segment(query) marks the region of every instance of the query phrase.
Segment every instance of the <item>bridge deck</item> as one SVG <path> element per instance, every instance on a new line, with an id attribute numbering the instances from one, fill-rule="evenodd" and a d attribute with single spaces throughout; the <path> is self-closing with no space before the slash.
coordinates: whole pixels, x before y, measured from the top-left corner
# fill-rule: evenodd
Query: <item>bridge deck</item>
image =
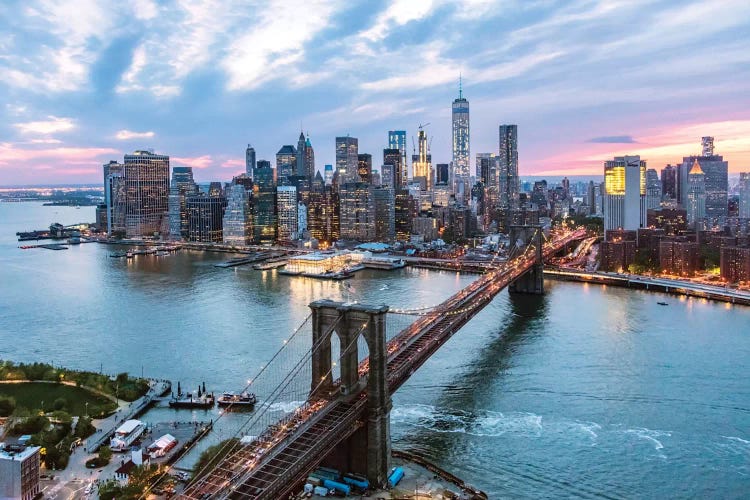
<path id="1" fill-rule="evenodd" d="M 312 410 L 307 413 L 305 421 L 287 434 L 282 428 L 264 449 L 246 447 L 226 458 L 207 479 L 190 486 L 183 495 L 190 498 L 287 498 L 301 479 L 314 470 L 334 447 L 352 435 L 363 423 L 367 407 L 367 393 L 363 392 L 353 400 L 346 401 L 339 399 L 317 402 Z M 419 367 L 456 332 L 507 286 L 528 271 L 535 263 L 534 256 L 525 255 L 504 263 L 484 275 L 442 303 L 431 312 L 408 327 L 388 342 L 388 384 L 391 392 L 397 390 L 410 376 Z M 565 246 L 585 236 L 585 231 L 579 230 L 544 245 L 543 257 L 547 258 Z M 359 367 L 360 377 L 366 377 L 368 372 L 367 359 Z"/>

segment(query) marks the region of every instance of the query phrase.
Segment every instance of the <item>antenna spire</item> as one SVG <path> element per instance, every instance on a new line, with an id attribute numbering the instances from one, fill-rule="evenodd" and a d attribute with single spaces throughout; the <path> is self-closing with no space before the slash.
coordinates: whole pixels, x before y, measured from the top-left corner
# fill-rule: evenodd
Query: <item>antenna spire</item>
<path id="1" fill-rule="evenodd" d="M 462 93 L 462 75 L 460 72 L 459 77 L 459 99 L 461 99 L 463 98 Z"/>

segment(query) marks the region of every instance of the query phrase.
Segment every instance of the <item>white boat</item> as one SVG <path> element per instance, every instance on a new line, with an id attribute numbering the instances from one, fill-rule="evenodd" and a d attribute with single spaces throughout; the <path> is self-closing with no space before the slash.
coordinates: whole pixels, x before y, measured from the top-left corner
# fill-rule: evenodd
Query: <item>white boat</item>
<path id="1" fill-rule="evenodd" d="M 243 392 L 240 394 L 236 394 L 229 392 L 225 392 L 218 398 L 217 402 L 219 407 L 249 407 L 253 406 L 257 403 L 257 399 L 254 393 Z"/>

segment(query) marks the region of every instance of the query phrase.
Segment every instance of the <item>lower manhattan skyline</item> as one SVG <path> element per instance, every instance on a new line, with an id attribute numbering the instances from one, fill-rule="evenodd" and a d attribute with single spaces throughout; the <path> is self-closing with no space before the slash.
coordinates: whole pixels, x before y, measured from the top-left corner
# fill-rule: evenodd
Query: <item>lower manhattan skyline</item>
<path id="1" fill-rule="evenodd" d="M 4 19 L 0 83 L 5 99 L 0 109 L 0 185 L 29 184 L 96 183 L 101 177 L 101 165 L 137 148 L 171 155 L 172 166 L 192 166 L 198 182 L 230 178 L 244 170 L 244 148 L 251 142 L 259 159 L 273 160 L 281 144 L 295 144 L 301 128 L 315 147 L 316 170 L 335 163 L 335 136 L 358 137 L 360 151 L 377 157 L 387 145 L 387 130 L 406 130 L 408 157 L 419 125 L 425 123 L 434 164 L 451 162 L 451 101 L 458 96 L 458 78 L 462 77 L 463 95 L 471 101 L 471 165 L 477 153 L 497 152 L 497 126 L 506 122 L 519 125 L 519 175 L 524 176 L 601 175 L 602 160 L 637 153 L 656 169 L 696 153 L 696 138 L 711 134 L 729 165 L 730 175 L 750 168 L 749 52 L 742 34 L 747 32 L 750 7 L 744 2 L 660 2 L 616 4 L 576 2 L 545 6 L 497 2 L 393 2 L 387 5 L 353 6 L 334 1 L 274 4 L 263 7 L 205 2 L 159 4 L 144 0 L 127 6 L 97 2 L 75 9 L 79 22 L 68 22 L 74 8 L 72 3 L 12 2 L 0 7 Z"/>

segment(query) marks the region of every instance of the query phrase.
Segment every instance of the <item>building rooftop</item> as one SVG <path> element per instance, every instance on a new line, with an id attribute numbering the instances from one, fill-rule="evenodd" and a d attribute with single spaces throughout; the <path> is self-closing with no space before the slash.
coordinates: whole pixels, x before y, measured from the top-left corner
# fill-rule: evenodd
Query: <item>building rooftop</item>
<path id="1" fill-rule="evenodd" d="M 22 461 L 40 450 L 40 447 L 33 446 L 11 445 L 0 445 L 0 460 L 17 460 Z"/>

